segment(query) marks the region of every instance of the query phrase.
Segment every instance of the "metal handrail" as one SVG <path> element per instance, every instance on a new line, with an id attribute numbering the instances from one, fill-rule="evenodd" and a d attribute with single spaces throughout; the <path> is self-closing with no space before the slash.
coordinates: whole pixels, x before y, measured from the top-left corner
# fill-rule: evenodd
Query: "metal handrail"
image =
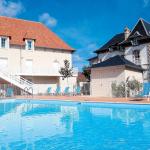
<path id="1" fill-rule="evenodd" d="M 33 88 L 31 87 L 28 88 L 28 87 L 25 87 L 24 90 L 28 94 L 27 96 L 31 94 L 33 98 Z M 31 93 L 30 93 L 30 90 L 31 90 Z M 29 93 L 30 93 L 30 94 Z"/>
<path id="2" fill-rule="evenodd" d="M 14 81 L 18 83 L 22 86 L 23 85 L 25 85 L 29 87 L 33 87 L 34 84 L 33 83 L 18 75 L 13 75 L 3 70 L 0 70 L 0 74 L 10 79 L 10 80 Z"/>

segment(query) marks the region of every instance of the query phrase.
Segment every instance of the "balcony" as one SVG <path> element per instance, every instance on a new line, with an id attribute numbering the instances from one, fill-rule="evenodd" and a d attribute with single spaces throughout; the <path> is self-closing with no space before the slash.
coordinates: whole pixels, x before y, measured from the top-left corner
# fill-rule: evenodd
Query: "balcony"
<path id="1" fill-rule="evenodd" d="M 19 75 L 26 76 L 61 76 L 59 72 L 59 69 L 53 68 L 47 69 L 49 68 L 35 68 L 31 69 L 23 68 L 21 72 L 22 73 L 17 74 Z M 73 76 L 77 76 L 78 74 L 78 68 L 73 68 Z"/>

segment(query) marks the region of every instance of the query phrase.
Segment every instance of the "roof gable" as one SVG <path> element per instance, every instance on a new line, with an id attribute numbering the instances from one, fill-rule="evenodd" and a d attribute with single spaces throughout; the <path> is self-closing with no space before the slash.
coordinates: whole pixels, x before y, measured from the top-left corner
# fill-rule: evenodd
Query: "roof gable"
<path id="1" fill-rule="evenodd" d="M 29 21 L 18 19 L 6 17 L 0 16 L 0 36 L 7 36 L 11 37 L 10 40 L 10 44 L 20 45 L 24 45 L 25 44 L 24 39 L 34 39 L 35 41 L 35 46 L 40 47 L 56 49 L 62 49 L 71 51 L 74 50 L 63 41 L 54 33 L 48 28 L 41 23 L 37 22 Z"/>
<path id="2" fill-rule="evenodd" d="M 150 23 L 146 22 L 148 21 L 143 20 L 143 23 L 147 31 L 147 33 L 150 37 Z"/>
<path id="3" fill-rule="evenodd" d="M 140 35 L 145 36 L 149 36 L 150 26 L 150 24 L 145 21 L 142 19 L 140 19 L 137 24 L 136 24 L 129 37 L 130 38 L 131 37 L 138 32 Z"/>

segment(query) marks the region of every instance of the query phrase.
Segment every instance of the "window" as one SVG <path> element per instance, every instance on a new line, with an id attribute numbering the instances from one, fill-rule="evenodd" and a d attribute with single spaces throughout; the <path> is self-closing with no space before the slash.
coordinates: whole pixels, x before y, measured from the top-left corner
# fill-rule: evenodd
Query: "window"
<path id="1" fill-rule="evenodd" d="M 58 61 L 56 59 L 53 63 L 53 68 L 55 71 L 59 71 L 60 67 L 60 65 Z"/>
<path id="2" fill-rule="evenodd" d="M 139 45 L 138 44 L 138 42 L 137 38 L 134 38 L 132 41 L 132 45 L 135 46 Z"/>
<path id="3" fill-rule="evenodd" d="M 7 70 L 8 64 L 8 59 L 6 58 L 0 57 L 0 69 L 3 70 Z"/>
<path id="4" fill-rule="evenodd" d="M 6 38 L 1 38 L 1 47 L 4 48 L 6 47 Z"/>
<path id="5" fill-rule="evenodd" d="M 140 51 L 138 50 L 134 50 L 133 53 L 133 62 L 138 65 L 141 65 L 140 55 Z"/>
<path id="6" fill-rule="evenodd" d="M 32 40 L 26 40 L 26 50 L 34 50 L 34 41 Z"/>
<path id="7" fill-rule="evenodd" d="M 0 48 L 9 48 L 9 38 L 7 37 L 0 37 Z"/>
<path id="8" fill-rule="evenodd" d="M 33 71 L 33 60 L 31 59 L 27 59 L 25 62 L 25 72 L 28 73 L 32 73 Z"/>

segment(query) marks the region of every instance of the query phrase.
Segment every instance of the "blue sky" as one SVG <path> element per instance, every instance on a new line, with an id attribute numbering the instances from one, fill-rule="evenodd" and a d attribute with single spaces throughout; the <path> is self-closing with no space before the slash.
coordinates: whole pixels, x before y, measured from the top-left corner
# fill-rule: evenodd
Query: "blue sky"
<path id="1" fill-rule="evenodd" d="M 79 66 L 77 67 L 81 68 L 89 63 L 85 60 L 95 55 L 94 54 L 93 51 L 100 47 L 115 34 L 123 32 L 125 26 L 128 26 L 131 30 L 141 16 L 144 20 L 150 21 L 150 17 L 149 13 L 150 7 L 150 0 L 0 0 L 0 15 L 20 18 L 30 20 L 43 22 L 47 26 L 71 46 L 78 51 L 74 52 L 73 60 L 74 66 Z"/>

